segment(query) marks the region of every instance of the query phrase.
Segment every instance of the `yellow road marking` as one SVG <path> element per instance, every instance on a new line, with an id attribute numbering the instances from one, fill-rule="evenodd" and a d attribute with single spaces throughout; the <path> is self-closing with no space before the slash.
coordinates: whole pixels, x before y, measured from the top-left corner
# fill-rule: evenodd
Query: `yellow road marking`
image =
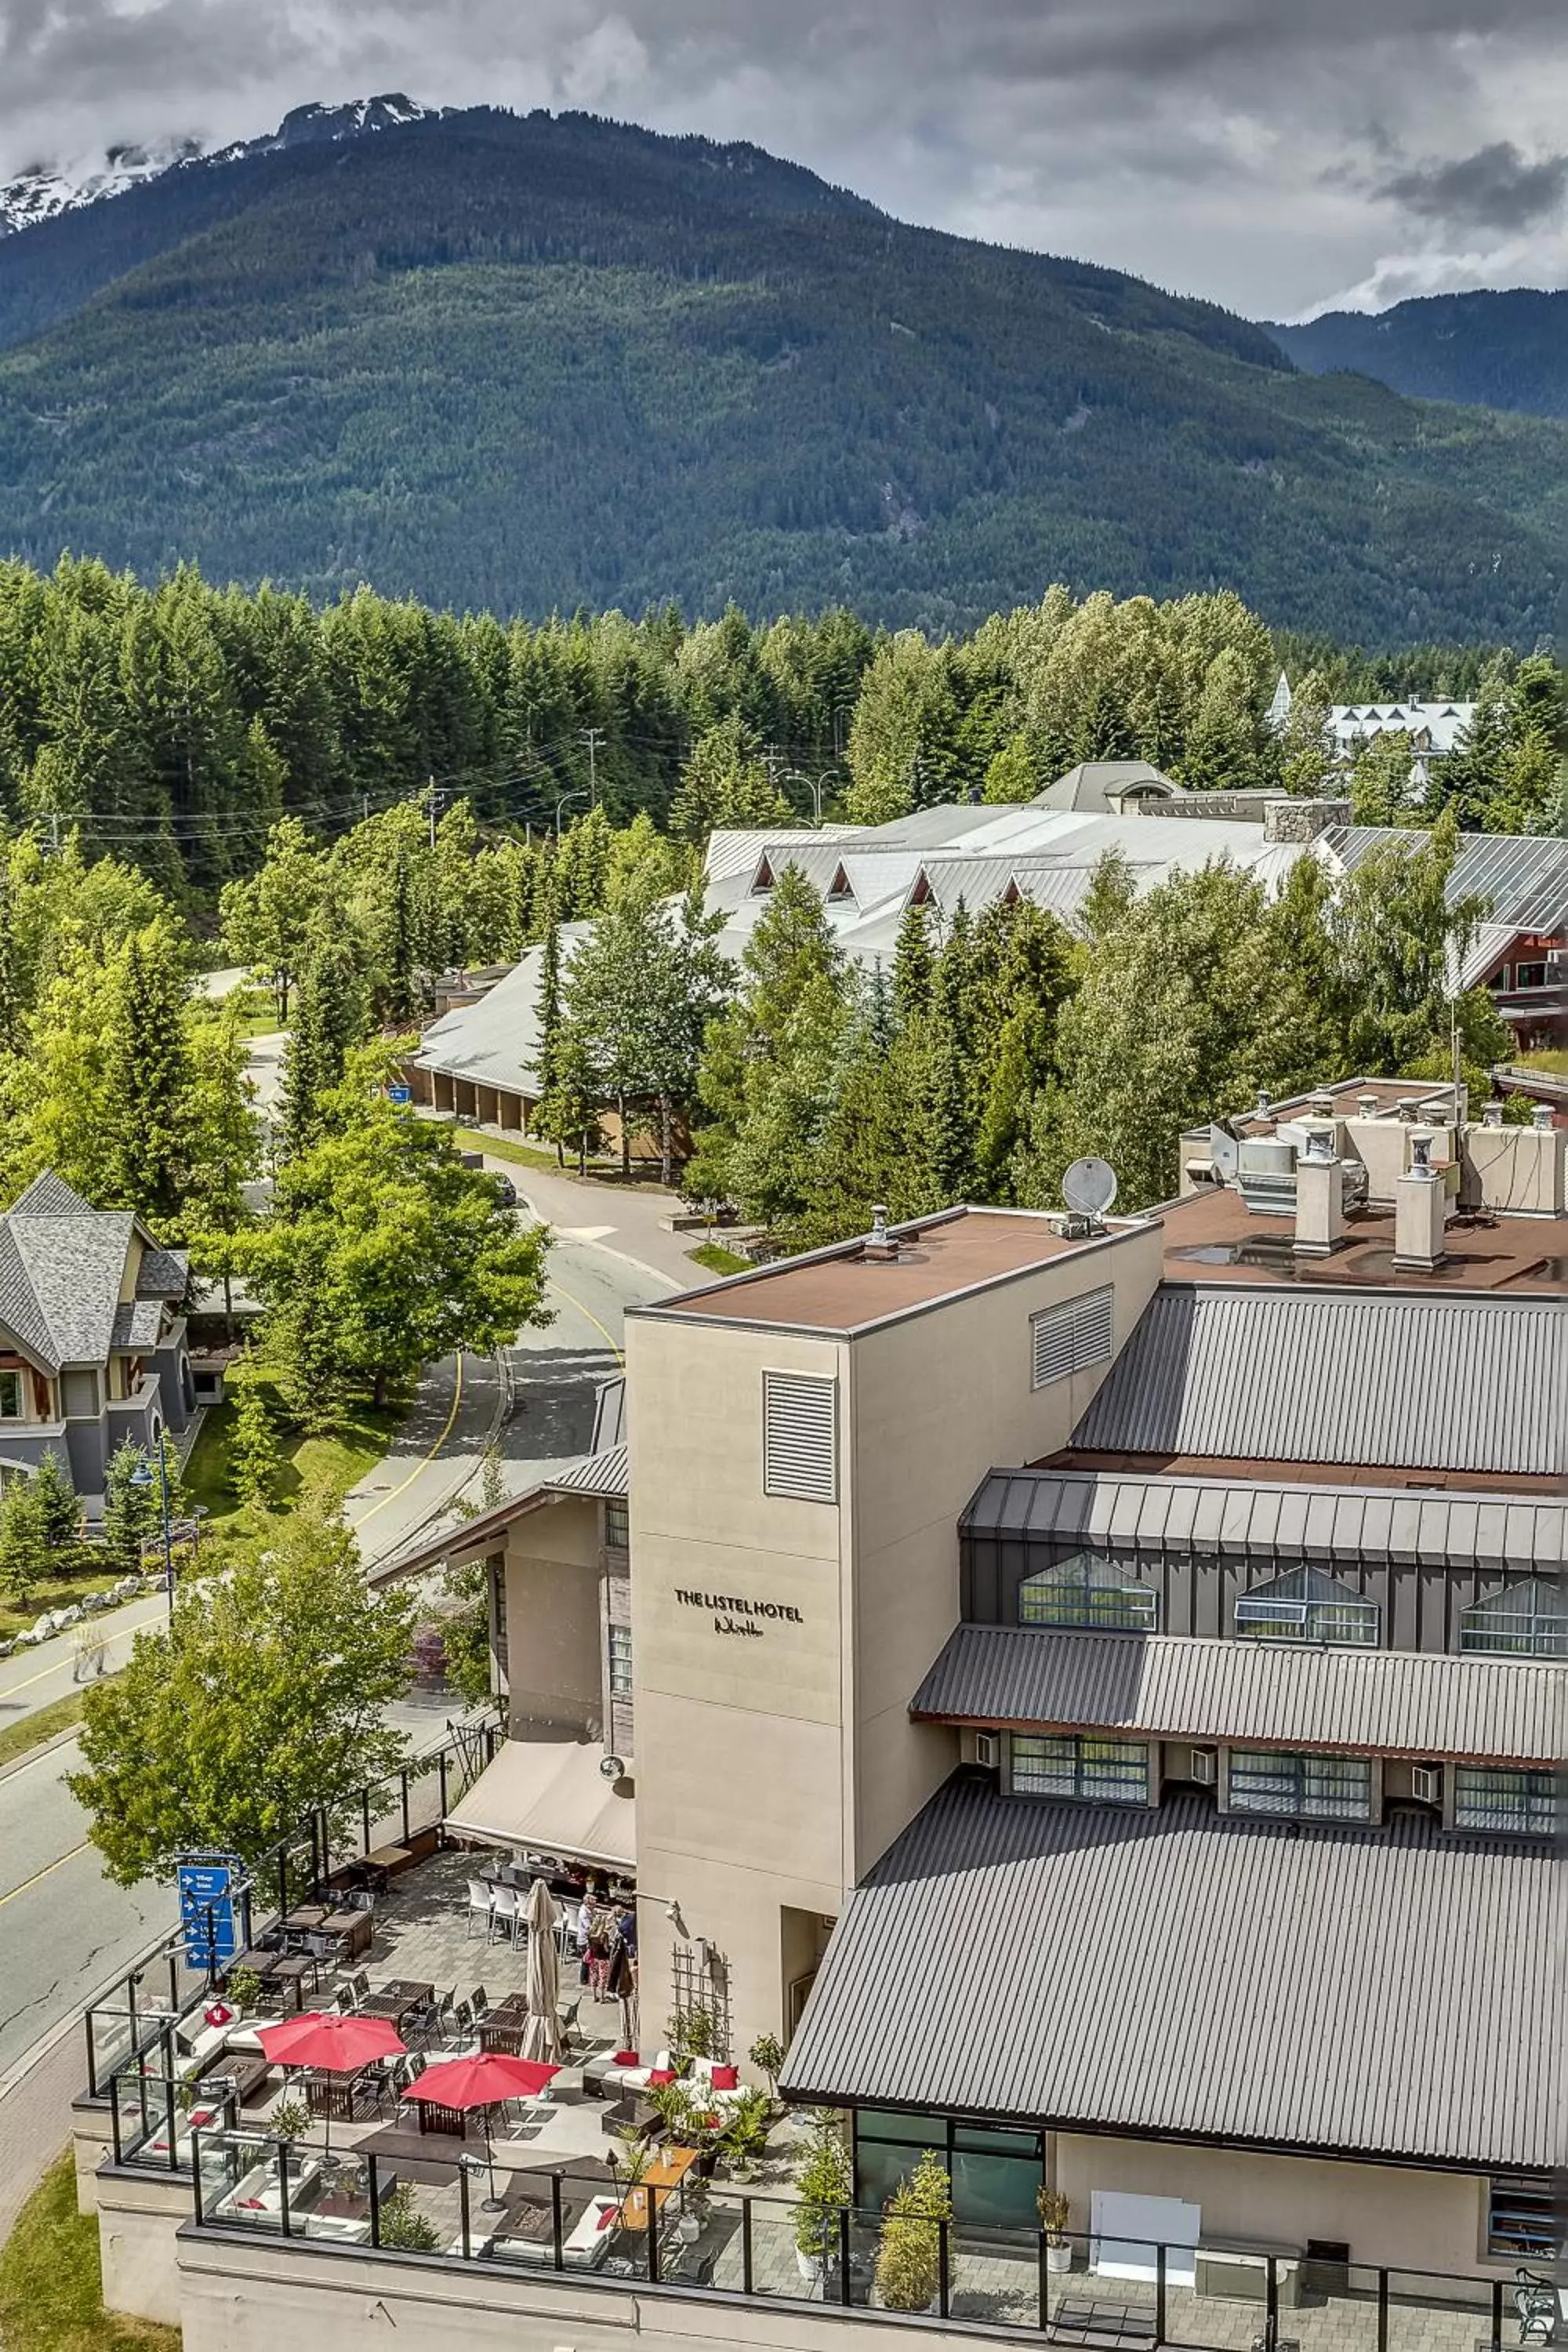
<path id="1" fill-rule="evenodd" d="M 624 1372 L 625 1369 L 625 1358 L 622 1350 L 599 1318 L 552 1276 L 550 1286 L 555 1290 L 562 1298 L 585 1318 L 603 1337 Z"/>
<path id="2" fill-rule="evenodd" d="M 34 1874 L 27 1879 L 0 1896 L 0 1906 L 26 1892 L 80 1853 L 88 1850 L 90 1841 L 84 1841 L 67 1853 Z"/>
<path id="3" fill-rule="evenodd" d="M 452 1402 L 445 1425 L 433 1446 L 405 1477 L 353 1524 L 356 1532 L 404 1491 L 438 1454 L 450 1434 L 460 1405 L 463 1385 L 463 1354 L 459 1351 L 457 1360 L 457 1371 Z"/>

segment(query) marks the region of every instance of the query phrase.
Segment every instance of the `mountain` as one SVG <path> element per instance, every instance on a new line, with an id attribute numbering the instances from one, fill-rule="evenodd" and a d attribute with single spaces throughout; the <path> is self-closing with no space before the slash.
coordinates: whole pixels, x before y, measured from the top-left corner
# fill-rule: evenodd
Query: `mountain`
<path id="1" fill-rule="evenodd" d="M 0 236 L 36 226 L 64 212 L 79 210 L 174 169 L 198 162 L 228 162 L 314 141 L 340 141 L 426 119 L 430 112 L 397 92 L 331 108 L 312 103 L 291 110 L 275 133 L 208 152 L 196 138 L 170 138 L 149 146 L 120 145 L 79 168 L 41 163 L 8 184 L 0 184 Z"/>
<path id="2" fill-rule="evenodd" d="M 1568 417 L 1568 291 L 1518 290 L 1473 292 L 1406 300 L 1381 313 L 1328 312 L 1302 325 L 1267 324 L 1266 331 L 1298 365 L 1314 374 L 1353 370 L 1409 396 L 1482 405 L 1557 418 Z"/>
<path id="3" fill-rule="evenodd" d="M 186 163 L 0 241 L 0 544 L 45 565 L 67 547 L 153 573 L 190 558 L 218 578 L 274 576 L 328 597 L 360 580 L 450 604 L 528 611 L 659 604 L 766 613 L 845 602 L 886 623 L 951 629 L 1039 594 L 1050 581 L 1161 595 L 1230 584 L 1277 624 L 1383 645 L 1458 638 L 1530 642 L 1552 626 L 1568 472 L 1568 426 L 1408 401 L 1363 378 L 1303 374 L 1258 326 L 1112 271 L 916 229 L 753 147 L 667 137 L 588 117 L 468 110 L 324 136 L 286 131 L 237 153 Z"/>

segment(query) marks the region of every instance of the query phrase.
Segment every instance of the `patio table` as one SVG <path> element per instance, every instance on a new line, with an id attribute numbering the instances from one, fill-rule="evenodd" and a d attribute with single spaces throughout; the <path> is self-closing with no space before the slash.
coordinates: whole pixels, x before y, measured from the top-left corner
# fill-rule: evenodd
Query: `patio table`
<path id="1" fill-rule="evenodd" d="M 697 2150 L 678 2147 L 665 2147 L 645 2171 L 641 2185 L 628 2191 L 621 2205 L 621 2227 L 631 2232 L 645 2232 L 648 2227 L 649 2198 L 653 2197 L 655 2212 L 659 2211 L 698 2161 Z"/>
<path id="2" fill-rule="evenodd" d="M 315 1959 L 307 1956 L 282 1956 L 276 1958 L 264 1980 L 268 1985 L 280 1985 L 293 1989 L 295 2011 L 302 2011 L 305 1979 L 309 1976 L 313 1991 L 319 1985 L 319 1965 Z"/>
<path id="3" fill-rule="evenodd" d="M 324 1924 L 329 1915 L 328 1906 L 321 1905 L 308 1905 L 298 1907 L 286 1916 L 280 1923 L 285 1930 L 302 1931 L 319 1928 Z"/>
<path id="4" fill-rule="evenodd" d="M 398 1979 L 381 1987 L 374 1987 L 369 1994 L 359 2005 L 358 2013 L 363 2016 L 386 2019 L 401 2031 L 407 2019 L 434 1998 L 434 1982 Z"/>
<path id="5" fill-rule="evenodd" d="M 375 2069 L 369 2064 L 351 2074 L 319 2069 L 307 2069 L 302 2077 L 308 2109 L 311 2116 L 346 2123 L 357 2121 L 356 2098 Z"/>

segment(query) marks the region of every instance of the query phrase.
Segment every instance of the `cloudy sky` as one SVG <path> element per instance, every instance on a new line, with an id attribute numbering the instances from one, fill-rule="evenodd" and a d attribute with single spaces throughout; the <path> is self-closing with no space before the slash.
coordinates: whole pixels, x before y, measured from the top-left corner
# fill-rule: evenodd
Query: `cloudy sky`
<path id="1" fill-rule="evenodd" d="M 192 133 L 210 142 L 268 129 L 289 105 L 400 88 L 426 103 L 579 107 L 674 129 L 755 141 L 854 187 L 900 215 L 979 236 L 1087 257 L 1257 315 L 1295 316 L 1338 301 L 1373 309 L 1409 294 L 1481 285 L 1568 285 L 1568 8 L 1563 0 L 0 0 L 0 176 L 45 160 L 78 166 L 107 144 Z"/>

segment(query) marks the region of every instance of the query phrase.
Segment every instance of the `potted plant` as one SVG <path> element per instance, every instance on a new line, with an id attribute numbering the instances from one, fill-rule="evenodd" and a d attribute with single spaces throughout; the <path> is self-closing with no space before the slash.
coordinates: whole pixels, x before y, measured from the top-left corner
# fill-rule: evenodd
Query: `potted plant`
<path id="1" fill-rule="evenodd" d="M 429 2253 L 439 2250 L 442 2241 L 438 2229 L 416 2208 L 414 2184 L 405 2179 L 379 2202 L 379 2238 L 381 2249 Z"/>
<path id="2" fill-rule="evenodd" d="M 794 2182 L 799 2201 L 795 2231 L 797 2263 L 802 2276 L 811 2281 L 824 2277 L 828 2262 L 837 2256 L 839 2235 L 838 2213 L 851 2206 L 854 2177 L 840 2120 L 834 2111 L 824 2108 L 812 2116 L 806 2146 Z"/>
<path id="3" fill-rule="evenodd" d="M 886 2205 L 878 2253 L 876 2281 L 880 2305 L 890 2310 L 913 2313 L 928 2311 L 939 2296 L 941 2224 L 952 2219 L 950 2175 L 937 2152 L 929 2149 L 921 2155 L 912 2174 L 901 2179 Z"/>
<path id="4" fill-rule="evenodd" d="M 711 2005 L 699 2001 L 677 2010 L 668 2019 L 666 2031 L 667 2045 L 677 2063 L 686 2064 L 694 2057 L 713 2058 L 719 2054 L 720 2027 L 717 2011 Z"/>
<path id="5" fill-rule="evenodd" d="M 1058 2273 L 1071 2269 L 1072 2252 L 1066 2234 L 1070 2218 L 1069 2202 L 1064 2191 L 1043 2185 L 1037 2191 L 1036 2200 L 1040 2228 L 1046 2239 L 1047 2271 Z"/>
<path id="6" fill-rule="evenodd" d="M 310 2120 L 308 2107 L 305 2101 L 288 2094 L 279 2101 L 270 2120 L 271 2132 L 280 2140 L 294 2142 L 302 2138 L 308 2131 Z"/>
<path id="7" fill-rule="evenodd" d="M 770 2099 L 776 2101 L 778 2078 L 783 2069 L 785 2054 L 782 2042 L 773 2034 L 763 2034 L 752 2044 L 748 2053 L 750 2063 L 767 2077 Z"/>
<path id="8" fill-rule="evenodd" d="M 247 1967 L 238 1966 L 229 1973 L 226 1982 L 227 1998 L 239 2016 L 243 2017 L 252 2012 L 258 2003 L 261 1989 L 261 1979 L 255 1970 Z"/>
<path id="9" fill-rule="evenodd" d="M 765 2147 L 772 2103 L 761 2091 L 749 2091 L 730 2100 L 727 2118 L 719 2143 L 731 2179 L 743 2182 L 754 2181 L 758 2176 L 762 2157 Z"/>

